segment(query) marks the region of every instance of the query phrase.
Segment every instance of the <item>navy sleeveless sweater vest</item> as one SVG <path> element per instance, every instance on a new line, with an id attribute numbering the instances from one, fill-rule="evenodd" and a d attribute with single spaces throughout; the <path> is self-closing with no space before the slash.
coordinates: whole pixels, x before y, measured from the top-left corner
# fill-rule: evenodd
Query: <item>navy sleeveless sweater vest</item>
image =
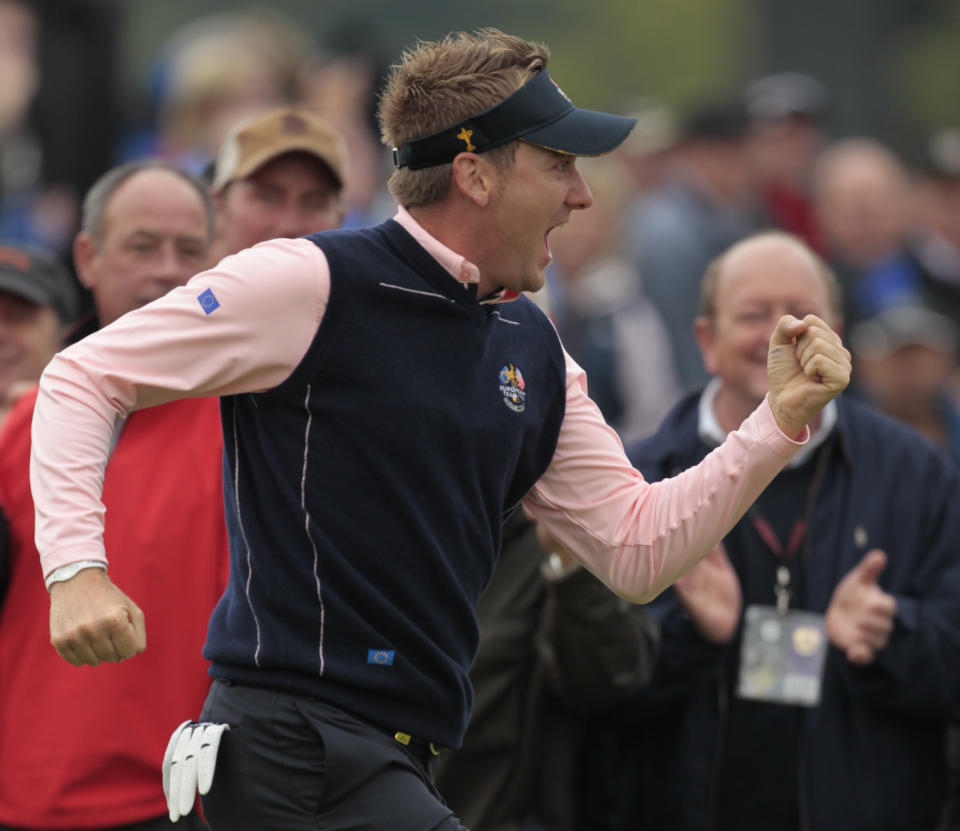
<path id="1" fill-rule="evenodd" d="M 564 357 L 554 327 L 526 297 L 503 305 L 478 305 L 473 287 L 463 288 L 392 219 L 372 230 L 324 232 L 309 238 L 324 251 L 331 269 L 331 294 L 322 324 L 301 363 L 281 385 L 263 393 L 225 397 L 222 402 L 225 449 L 225 496 L 231 558 L 229 586 L 213 614 L 204 652 L 214 677 L 313 695 L 391 731 L 399 730 L 452 747 L 460 743 L 473 701 L 468 674 L 479 640 L 473 607 L 491 575 L 498 551 L 503 512 L 516 504 L 548 467 L 555 449 L 565 402 Z"/>

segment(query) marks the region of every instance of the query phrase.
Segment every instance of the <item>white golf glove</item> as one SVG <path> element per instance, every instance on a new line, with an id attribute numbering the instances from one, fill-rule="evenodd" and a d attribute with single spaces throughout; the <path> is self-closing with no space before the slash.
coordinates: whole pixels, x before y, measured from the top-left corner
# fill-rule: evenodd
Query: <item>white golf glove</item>
<path id="1" fill-rule="evenodd" d="M 162 782 L 171 821 L 175 822 L 182 816 L 189 814 L 194 805 L 197 793 L 204 795 L 208 793 L 212 784 L 219 745 L 223 732 L 229 729 L 230 725 L 186 720 L 174 731 L 167 746 L 162 765 Z"/>

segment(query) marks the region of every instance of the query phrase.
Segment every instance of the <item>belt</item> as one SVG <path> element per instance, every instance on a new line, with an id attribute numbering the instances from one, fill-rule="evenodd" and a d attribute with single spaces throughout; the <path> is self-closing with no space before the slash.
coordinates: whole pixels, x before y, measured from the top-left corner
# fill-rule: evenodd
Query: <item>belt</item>
<path id="1" fill-rule="evenodd" d="M 435 743 L 414 737 L 402 731 L 396 731 L 393 736 L 394 740 L 407 748 L 418 751 L 425 754 L 429 752 L 430 755 L 439 756 L 443 748 Z"/>

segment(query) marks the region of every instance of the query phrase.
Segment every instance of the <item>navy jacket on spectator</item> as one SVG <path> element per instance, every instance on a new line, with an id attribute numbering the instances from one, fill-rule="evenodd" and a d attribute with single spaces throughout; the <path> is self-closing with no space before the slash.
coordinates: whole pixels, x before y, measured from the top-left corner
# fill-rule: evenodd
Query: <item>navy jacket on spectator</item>
<path id="1" fill-rule="evenodd" d="M 820 705 L 812 708 L 753 702 L 735 698 L 741 629 L 725 647 L 707 642 L 694 628 L 674 592 L 669 589 L 651 605 L 662 626 L 662 654 L 652 685 L 623 711 L 615 726 L 595 738 L 611 769 L 599 802 L 609 800 L 606 814 L 591 827 L 659 829 L 811 829 L 829 831 L 934 828 L 943 795 L 945 776 L 944 749 L 947 710 L 960 696 L 960 501 L 957 474 L 948 459 L 917 434 L 860 403 L 843 398 L 832 437 L 817 452 L 830 454 L 810 515 L 810 528 L 795 579 L 791 607 L 825 613 L 837 582 L 873 548 L 884 549 L 889 559 L 878 583 L 896 598 L 898 610 L 891 639 L 872 665 L 857 668 L 831 645 L 826 661 Z M 632 448 L 631 459 L 649 480 L 661 479 L 698 462 L 710 450 L 698 436 L 698 393 L 677 404 L 656 435 Z M 723 542 L 743 587 L 744 603 L 773 603 L 776 561 L 745 517 Z M 757 502 L 776 529 L 787 527 L 799 511 L 815 464 L 813 460 L 779 475 Z"/>

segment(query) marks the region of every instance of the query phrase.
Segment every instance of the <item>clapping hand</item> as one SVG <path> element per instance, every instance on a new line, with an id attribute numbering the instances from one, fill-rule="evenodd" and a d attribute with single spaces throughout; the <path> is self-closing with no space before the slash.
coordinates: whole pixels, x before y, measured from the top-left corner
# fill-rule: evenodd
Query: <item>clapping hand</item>
<path id="1" fill-rule="evenodd" d="M 701 635 L 709 641 L 719 644 L 728 642 L 735 634 L 740 617 L 742 605 L 742 594 L 739 579 L 726 554 L 722 543 L 718 543 L 707 555 L 690 570 L 675 581 L 674 589 Z"/>
<path id="2" fill-rule="evenodd" d="M 893 628 L 896 611 L 896 599 L 881 589 L 878 583 L 879 576 L 886 564 L 886 554 L 877 548 L 867 553 L 864 557 L 840 582 L 835 589 L 826 613 L 825 624 L 828 637 L 833 644 L 844 652 L 851 663 L 862 666 L 871 663 L 879 650 L 886 646 Z"/>

